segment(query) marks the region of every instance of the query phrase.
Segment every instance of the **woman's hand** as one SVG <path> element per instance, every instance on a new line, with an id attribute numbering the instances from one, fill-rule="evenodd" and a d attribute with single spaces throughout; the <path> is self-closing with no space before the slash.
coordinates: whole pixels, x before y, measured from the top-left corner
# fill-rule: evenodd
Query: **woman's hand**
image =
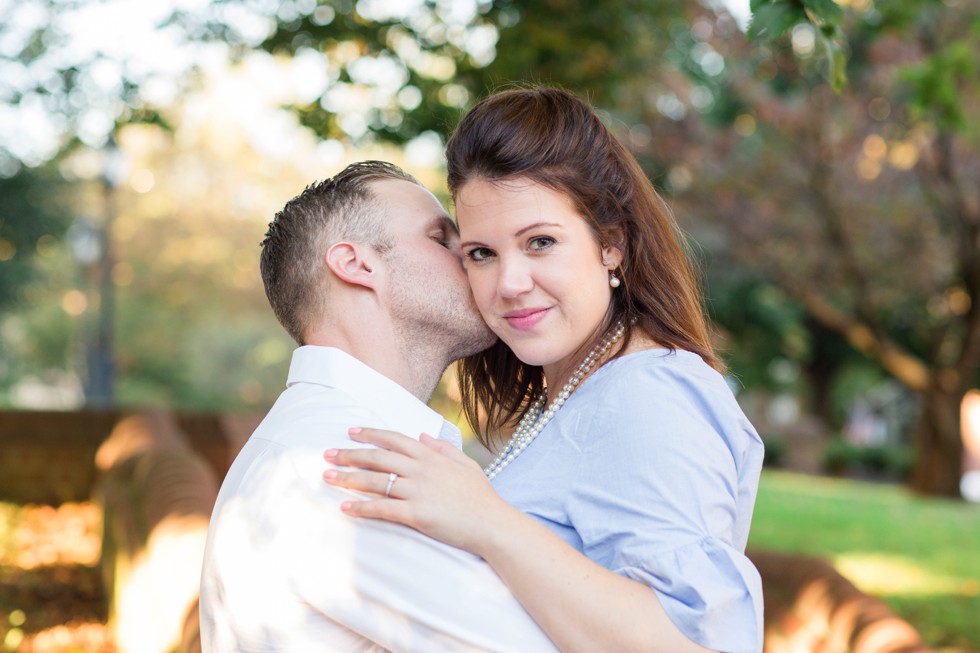
<path id="1" fill-rule="evenodd" d="M 353 428 L 348 432 L 352 440 L 376 445 L 379 449 L 335 449 L 326 451 L 323 456 L 332 466 L 355 468 L 355 470 L 327 469 L 322 476 L 328 484 L 375 495 L 376 498 L 345 502 L 341 507 L 347 514 L 358 517 L 378 519 L 404 524 L 449 544 L 482 556 L 481 547 L 489 544 L 490 537 L 506 518 L 510 508 L 496 493 L 477 463 L 448 443 L 423 433 L 418 441 L 398 433 L 379 429 Z M 387 496 L 390 473 L 397 474 Z"/>
<path id="2" fill-rule="evenodd" d="M 672 653 L 710 653 L 692 642 L 671 623 L 655 593 L 649 587 L 597 565 L 538 522 L 501 500 L 477 464 L 451 445 L 423 434 L 419 441 L 395 432 L 367 428 L 348 431 L 353 440 L 377 445 L 378 449 L 328 450 L 324 455 L 329 464 L 354 470 L 329 468 L 323 475 L 328 484 L 368 493 L 376 498 L 345 502 L 341 508 L 350 515 L 401 523 L 485 559 L 544 630 L 561 651 L 668 651 Z M 398 474 L 386 498 L 390 472 Z"/>

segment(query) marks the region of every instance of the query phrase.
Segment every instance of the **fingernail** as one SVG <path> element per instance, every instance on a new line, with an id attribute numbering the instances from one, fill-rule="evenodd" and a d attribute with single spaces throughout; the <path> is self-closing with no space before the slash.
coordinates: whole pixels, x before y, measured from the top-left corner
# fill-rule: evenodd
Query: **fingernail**
<path id="1" fill-rule="evenodd" d="M 337 456 L 339 452 L 337 449 L 330 449 L 325 451 L 324 452 L 323 454 L 324 458 L 333 458 Z"/>
<path id="2" fill-rule="evenodd" d="M 348 434 L 350 435 L 354 435 L 358 434 L 362 431 L 362 427 L 353 427 L 348 430 Z"/>
<path id="3" fill-rule="evenodd" d="M 339 473 L 335 470 L 327 470 L 323 472 L 323 478 L 326 480 L 330 480 L 336 478 Z"/>
<path id="4" fill-rule="evenodd" d="M 352 506 L 352 502 L 343 502 L 340 507 L 341 511 L 346 512 L 350 510 Z"/>

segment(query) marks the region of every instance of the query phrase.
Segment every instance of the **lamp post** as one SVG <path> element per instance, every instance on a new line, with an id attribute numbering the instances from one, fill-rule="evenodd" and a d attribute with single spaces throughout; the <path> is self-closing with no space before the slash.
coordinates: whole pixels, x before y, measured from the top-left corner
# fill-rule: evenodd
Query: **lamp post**
<path id="1" fill-rule="evenodd" d="M 74 258 L 82 270 L 80 282 L 81 290 L 87 297 L 91 297 L 91 290 L 95 284 L 96 264 L 102 260 L 104 239 L 99 223 L 90 216 L 83 214 L 76 217 L 67 232 L 67 242 Z M 93 395 L 93 379 L 91 363 L 94 338 L 95 323 L 93 319 L 87 316 L 82 316 L 85 318 L 80 326 L 77 342 L 81 349 L 81 355 L 83 395 L 87 404 Z"/>
<path id="2" fill-rule="evenodd" d="M 99 179 L 103 202 L 103 217 L 98 223 L 87 216 L 80 216 L 69 230 L 68 240 L 76 260 L 89 270 L 89 277 L 98 294 L 98 316 L 93 330 L 86 339 L 88 343 L 85 349 L 85 390 L 86 404 L 92 407 L 111 407 L 115 401 L 115 343 L 114 332 L 115 310 L 115 287 L 112 276 L 115 259 L 112 235 L 112 229 L 116 214 L 116 189 L 123 180 L 126 164 L 125 157 L 111 136 L 103 151 L 104 155 L 102 173 Z"/>
<path id="3" fill-rule="evenodd" d="M 88 400 L 90 405 L 100 407 L 112 406 L 115 402 L 115 342 L 114 333 L 115 311 L 115 286 L 112 276 L 115 260 L 112 232 L 117 210 L 115 190 L 124 179 L 126 164 L 125 154 L 117 147 L 114 135 L 111 135 L 104 149 L 105 159 L 101 181 L 104 201 L 104 217 L 102 225 L 102 254 L 99 264 L 98 280 L 99 296 L 99 317 L 94 346 L 90 351 L 91 358 L 88 363 L 91 385 Z"/>

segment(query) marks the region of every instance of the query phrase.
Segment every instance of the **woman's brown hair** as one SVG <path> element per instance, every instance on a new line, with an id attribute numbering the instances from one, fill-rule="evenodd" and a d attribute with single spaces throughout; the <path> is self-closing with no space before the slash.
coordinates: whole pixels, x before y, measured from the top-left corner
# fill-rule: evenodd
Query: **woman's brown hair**
<path id="1" fill-rule="evenodd" d="M 539 87 L 503 90 L 484 99 L 465 115 L 447 144 L 448 185 L 454 199 L 469 180 L 478 179 L 494 182 L 520 178 L 530 180 L 567 196 L 590 225 L 600 245 L 617 247 L 624 255 L 618 272 L 623 284 L 614 291 L 611 306 L 597 339 L 619 320 L 643 332 L 664 347 L 694 352 L 716 369 L 723 367 L 711 348 L 698 281 L 684 249 L 684 239 L 667 205 L 654 189 L 637 162 L 586 103 L 569 92 L 555 88 Z M 465 416 L 486 446 L 527 410 L 530 403 L 544 388 L 543 368 L 522 363 L 501 340 L 489 349 L 459 361 L 457 369 Z M 485 431 L 477 425 L 482 408 L 487 416 Z"/>

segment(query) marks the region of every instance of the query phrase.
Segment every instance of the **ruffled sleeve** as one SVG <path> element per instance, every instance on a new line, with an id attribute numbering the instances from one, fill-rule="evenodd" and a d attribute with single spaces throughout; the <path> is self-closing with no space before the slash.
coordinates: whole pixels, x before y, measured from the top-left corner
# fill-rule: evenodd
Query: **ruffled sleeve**
<path id="1" fill-rule="evenodd" d="M 761 584 L 757 570 L 745 556 L 716 540 L 707 539 L 646 558 L 641 566 L 626 566 L 615 571 L 644 584 L 655 590 L 668 616 L 674 624 L 692 640 L 709 649 L 733 653 L 757 653 L 762 650 L 761 634 L 763 630 L 762 617 L 757 608 L 762 595 Z"/>
<path id="2" fill-rule="evenodd" d="M 673 623 L 692 640 L 707 648 L 728 653 L 759 653 L 762 649 L 762 597 L 759 573 L 743 553 L 761 465 L 761 441 L 741 412 L 723 379 L 709 368 L 676 364 L 625 369 L 609 376 L 596 409 L 572 430 L 589 436 L 578 442 L 582 453 L 573 490 L 564 498 L 565 511 L 582 540 L 582 550 L 590 559 L 653 588 Z"/>

